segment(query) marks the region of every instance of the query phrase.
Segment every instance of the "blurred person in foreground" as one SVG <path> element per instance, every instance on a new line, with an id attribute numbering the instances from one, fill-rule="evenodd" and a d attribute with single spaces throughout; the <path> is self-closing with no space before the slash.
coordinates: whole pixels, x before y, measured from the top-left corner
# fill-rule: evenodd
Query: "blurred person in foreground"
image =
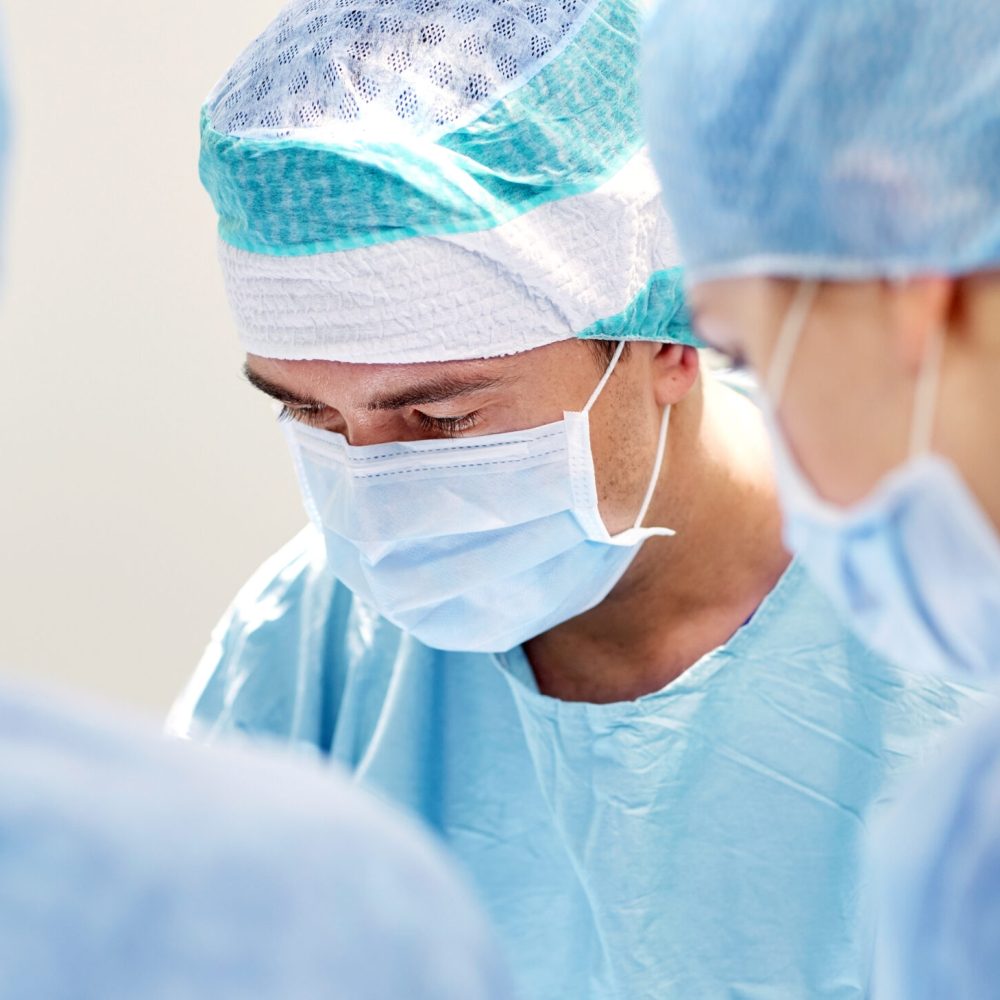
<path id="1" fill-rule="evenodd" d="M 248 748 L 211 749 L 172 743 L 134 720 L 42 688 L 29 690 L 4 680 L 0 685 L 0 999 L 5 1000 L 192 1000 L 326 998 L 333 1000 L 507 1000 L 506 978 L 484 919 L 427 834 L 412 821 L 354 786 L 344 774 Z M 0 147 L 7 134 L 7 116 L 0 100 Z M 5 149 L 0 149 L 0 174 L 5 166 Z"/>

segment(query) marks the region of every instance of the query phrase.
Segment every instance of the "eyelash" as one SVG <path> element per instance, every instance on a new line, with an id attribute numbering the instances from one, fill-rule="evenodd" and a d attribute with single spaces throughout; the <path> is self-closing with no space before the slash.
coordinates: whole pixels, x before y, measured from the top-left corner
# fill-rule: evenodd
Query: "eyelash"
<path id="1" fill-rule="evenodd" d="M 418 411 L 416 415 L 421 430 L 428 433 L 435 433 L 447 436 L 454 436 L 470 430 L 479 423 L 479 415 L 477 411 L 458 417 L 432 417 Z M 283 404 L 278 416 L 278 422 L 296 421 L 310 425 L 318 423 L 324 408 L 311 409 L 304 407 L 293 408 Z"/>
<path id="2" fill-rule="evenodd" d="M 437 418 L 429 416 L 418 411 L 417 416 L 419 425 L 423 431 L 440 433 L 446 436 L 455 436 L 471 429 L 479 423 L 479 415 L 477 411 L 458 417 L 443 417 Z"/>
<path id="3" fill-rule="evenodd" d="M 313 424 L 322 413 L 322 408 L 311 408 L 301 407 L 293 408 L 283 404 L 278 416 L 278 422 L 282 422 L 294 421 L 307 424 Z"/>

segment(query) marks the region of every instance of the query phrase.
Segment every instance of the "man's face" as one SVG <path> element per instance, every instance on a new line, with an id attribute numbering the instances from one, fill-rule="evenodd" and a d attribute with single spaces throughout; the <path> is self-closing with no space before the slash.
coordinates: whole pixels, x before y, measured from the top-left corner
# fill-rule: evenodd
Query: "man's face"
<path id="1" fill-rule="evenodd" d="M 565 411 L 582 410 L 607 366 L 592 344 L 569 340 L 508 357 L 494 359 L 406 364 L 363 364 L 323 361 L 284 361 L 248 355 L 245 374 L 255 386 L 284 404 L 286 417 L 344 436 L 352 446 L 425 439 L 478 436 L 521 430 L 559 421 Z M 602 515 L 611 533 L 630 527 L 642 500 L 651 470 L 662 409 L 656 401 L 652 361 L 656 345 L 634 344 L 623 358 L 591 413 L 591 435 Z"/>
<path id="2" fill-rule="evenodd" d="M 773 400 L 786 441 L 820 495 L 836 503 L 850 504 L 864 497 L 888 471 L 905 461 L 913 410 L 915 373 L 893 348 L 890 332 L 896 320 L 887 287 L 879 281 L 823 285 L 803 328 L 780 400 Z M 752 369 L 764 391 L 778 335 L 799 283 L 795 281 L 760 278 L 743 278 L 704 282 L 688 295 L 695 325 L 705 341 Z"/>

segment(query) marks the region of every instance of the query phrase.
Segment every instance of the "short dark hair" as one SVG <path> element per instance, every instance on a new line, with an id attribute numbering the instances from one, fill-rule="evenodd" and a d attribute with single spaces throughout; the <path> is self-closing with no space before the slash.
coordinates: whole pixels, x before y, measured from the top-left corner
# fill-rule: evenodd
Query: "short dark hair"
<path id="1" fill-rule="evenodd" d="M 610 363 L 619 343 L 617 340 L 597 339 L 587 341 L 602 369 L 607 367 Z M 629 351 L 629 344 L 626 342 L 622 355 L 623 358 L 628 356 Z"/>

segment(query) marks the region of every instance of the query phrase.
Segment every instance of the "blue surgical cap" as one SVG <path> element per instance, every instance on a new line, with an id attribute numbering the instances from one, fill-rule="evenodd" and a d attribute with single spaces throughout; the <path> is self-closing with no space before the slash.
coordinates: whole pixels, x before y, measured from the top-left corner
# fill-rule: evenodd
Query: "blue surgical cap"
<path id="1" fill-rule="evenodd" d="M 838 278 L 891 277 L 930 272 L 961 273 L 1000 265 L 1000 4 L 993 0 L 681 0 L 661 3 L 647 24 L 643 62 L 644 101 L 650 143 L 690 281 L 753 274 Z"/>

